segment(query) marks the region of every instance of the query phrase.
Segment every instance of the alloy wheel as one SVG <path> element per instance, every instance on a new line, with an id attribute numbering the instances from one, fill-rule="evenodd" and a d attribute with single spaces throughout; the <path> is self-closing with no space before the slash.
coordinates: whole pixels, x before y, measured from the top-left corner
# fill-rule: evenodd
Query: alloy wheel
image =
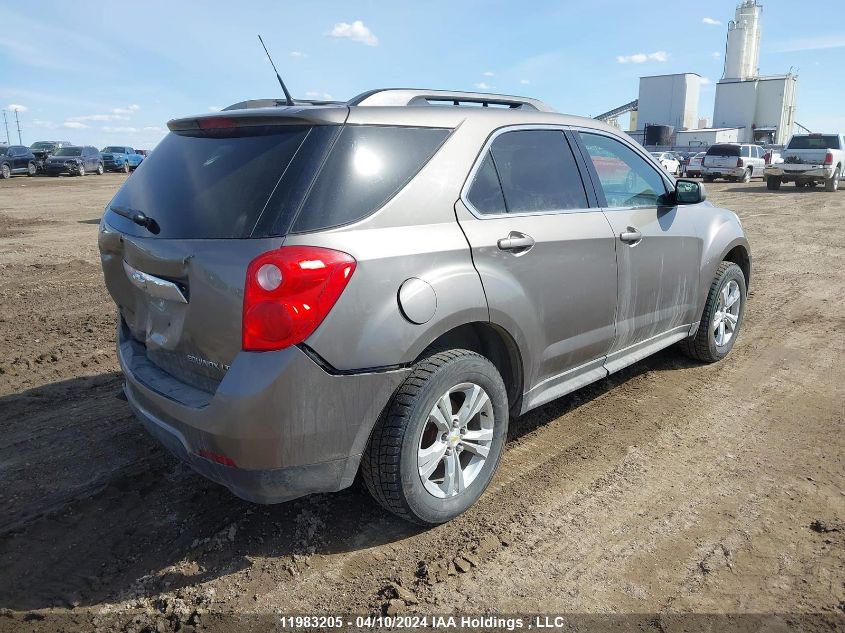
<path id="1" fill-rule="evenodd" d="M 436 498 L 449 498 L 458 495 L 471 485 L 481 471 L 487 459 L 494 434 L 494 417 L 492 401 L 486 391 L 476 383 L 461 383 L 451 388 L 436 401 L 429 414 L 428 419 L 421 435 L 417 461 L 419 475 L 426 490 Z"/>
<path id="2" fill-rule="evenodd" d="M 717 307 L 712 323 L 712 328 L 716 346 L 723 347 L 729 343 L 737 330 L 741 305 L 741 293 L 738 283 L 732 279 L 721 290 Z"/>

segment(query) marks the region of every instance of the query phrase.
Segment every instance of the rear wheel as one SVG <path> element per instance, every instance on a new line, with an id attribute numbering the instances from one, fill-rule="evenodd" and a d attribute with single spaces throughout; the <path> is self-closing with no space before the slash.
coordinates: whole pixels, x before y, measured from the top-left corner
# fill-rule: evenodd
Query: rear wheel
<path id="1" fill-rule="evenodd" d="M 493 477 L 505 442 L 508 424 L 508 402 L 506 388 L 495 366 L 486 358 L 471 351 L 456 349 L 437 353 L 418 363 L 398 391 L 375 427 L 361 462 L 362 478 L 371 494 L 384 508 L 405 519 L 426 526 L 444 523 L 464 512 L 481 496 Z"/>
<path id="2" fill-rule="evenodd" d="M 825 180 L 825 190 L 829 192 L 834 192 L 839 189 L 840 173 L 840 167 L 837 166 L 836 170 L 831 178 Z"/>
<path id="3" fill-rule="evenodd" d="M 7 179 L 11 177 L 11 167 L 7 164 L 3 164 L 0 168 L 0 179 Z"/>
<path id="4" fill-rule="evenodd" d="M 749 183 L 750 182 L 752 177 L 752 173 L 751 169 L 746 169 L 742 177 L 741 178 L 741 182 L 745 183 Z"/>
<path id="5" fill-rule="evenodd" d="M 772 190 L 779 190 L 782 182 L 781 178 L 772 176 L 767 178 L 766 181 L 767 189 Z"/>
<path id="6" fill-rule="evenodd" d="M 709 363 L 719 361 L 729 353 L 735 342 L 741 326 L 745 308 L 747 290 L 744 274 L 738 265 L 724 260 L 719 266 L 713 279 L 698 330 L 695 335 L 681 342 L 683 352 L 695 359 Z"/>

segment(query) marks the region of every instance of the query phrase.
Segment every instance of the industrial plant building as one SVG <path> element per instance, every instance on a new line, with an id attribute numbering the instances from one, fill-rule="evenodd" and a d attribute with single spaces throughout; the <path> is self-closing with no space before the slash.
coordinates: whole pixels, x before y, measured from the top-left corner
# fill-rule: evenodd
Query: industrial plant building
<path id="1" fill-rule="evenodd" d="M 716 86 L 715 102 L 711 127 L 700 128 L 698 111 L 701 77 L 695 73 L 687 73 L 640 77 L 638 99 L 601 115 L 596 118 L 615 124 L 620 116 L 630 112 L 631 121 L 629 134 L 646 146 L 700 147 L 720 142 L 732 142 L 783 145 L 788 141 L 795 125 L 796 100 L 798 76 L 790 73 L 776 76 L 759 76 L 759 59 L 762 5 L 756 0 L 744 0 L 736 8 L 735 18 L 728 23 L 723 76 Z"/>

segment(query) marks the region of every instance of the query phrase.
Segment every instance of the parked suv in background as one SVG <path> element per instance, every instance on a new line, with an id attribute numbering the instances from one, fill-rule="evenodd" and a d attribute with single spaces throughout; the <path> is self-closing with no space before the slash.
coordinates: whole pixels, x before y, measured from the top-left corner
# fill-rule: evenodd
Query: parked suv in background
<path id="1" fill-rule="evenodd" d="M 690 156 L 685 171 L 685 175 L 689 177 L 701 177 L 701 172 L 703 159 L 707 152 L 699 152 Z"/>
<path id="2" fill-rule="evenodd" d="M 724 178 L 730 181 L 750 182 L 751 178 L 756 176 L 763 177 L 766 162 L 764 158 L 765 150 L 757 145 L 731 143 L 715 144 L 708 149 L 702 162 L 701 172 L 705 182 L 711 182 L 717 178 Z"/>
<path id="3" fill-rule="evenodd" d="M 0 146 L 0 178 L 7 179 L 16 174 L 25 174 L 29 176 L 34 176 L 37 170 L 35 162 L 35 157 L 27 146 L 19 145 L 11 145 L 9 146 Z"/>
<path id="4" fill-rule="evenodd" d="M 702 362 L 720 361 L 732 350 L 742 323 L 751 266 L 749 246 L 736 214 L 706 202 L 700 183 L 671 179 L 645 150 L 616 129 L 595 120 L 557 114 L 540 101 L 518 97 L 436 91 L 375 90 L 344 103 L 237 109 L 171 121 L 170 132 L 106 206 L 98 235 L 106 287 L 119 308 L 118 351 L 127 402 L 147 429 L 194 469 L 246 499 L 267 504 L 350 486 L 358 472 L 377 501 L 397 515 L 426 526 L 450 520 L 475 502 L 491 481 L 505 442 L 509 419 L 608 375 L 674 343 Z"/>
<path id="5" fill-rule="evenodd" d="M 45 167 L 46 161 L 57 149 L 74 145 L 66 141 L 39 141 L 31 144 L 30 149 L 35 157 L 36 167 L 38 172 L 43 172 Z"/>
<path id="6" fill-rule="evenodd" d="M 74 176 L 83 176 L 87 173 L 94 173 L 101 175 L 105 172 L 102 158 L 98 150 L 92 146 L 69 146 L 58 149 L 47 161 L 45 165 L 45 171 L 50 176 L 57 176 L 61 174 L 66 174 Z"/>
<path id="7" fill-rule="evenodd" d="M 802 134 L 793 135 L 782 155 L 783 161 L 766 167 L 765 174 L 768 189 L 777 190 L 783 182 L 794 182 L 796 187 L 813 186 L 823 183 L 827 191 L 838 191 L 845 164 L 845 140 L 842 135 L 832 134 Z"/>
<path id="8" fill-rule="evenodd" d="M 108 146 L 103 149 L 101 153 L 106 171 L 121 171 L 127 174 L 131 169 L 135 169 L 143 160 L 144 156 L 136 152 L 133 148 L 126 146 Z"/>

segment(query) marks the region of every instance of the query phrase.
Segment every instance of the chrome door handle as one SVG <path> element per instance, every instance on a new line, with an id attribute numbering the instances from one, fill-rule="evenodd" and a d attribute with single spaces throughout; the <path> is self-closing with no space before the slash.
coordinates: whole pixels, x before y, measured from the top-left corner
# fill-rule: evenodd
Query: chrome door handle
<path id="1" fill-rule="evenodd" d="M 628 230 L 620 234 L 620 240 L 631 243 L 639 242 L 642 238 L 642 233 L 632 227 L 628 227 Z"/>
<path id="2" fill-rule="evenodd" d="M 535 245 L 535 241 L 531 236 L 515 231 L 511 231 L 507 237 L 499 239 L 497 243 L 499 249 L 509 251 L 526 251 Z"/>

